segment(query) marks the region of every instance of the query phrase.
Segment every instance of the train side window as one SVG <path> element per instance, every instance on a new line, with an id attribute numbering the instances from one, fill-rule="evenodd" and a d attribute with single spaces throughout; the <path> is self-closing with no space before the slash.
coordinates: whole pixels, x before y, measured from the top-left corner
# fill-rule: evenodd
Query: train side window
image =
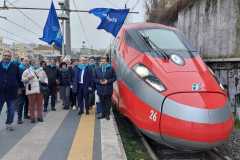
<path id="1" fill-rule="evenodd" d="M 142 41 L 137 34 L 136 31 L 132 30 L 128 30 L 130 31 L 127 31 L 125 35 L 125 39 L 128 45 L 131 46 L 131 47 L 136 49 L 143 53 L 147 51 L 145 46 L 142 42 Z"/>

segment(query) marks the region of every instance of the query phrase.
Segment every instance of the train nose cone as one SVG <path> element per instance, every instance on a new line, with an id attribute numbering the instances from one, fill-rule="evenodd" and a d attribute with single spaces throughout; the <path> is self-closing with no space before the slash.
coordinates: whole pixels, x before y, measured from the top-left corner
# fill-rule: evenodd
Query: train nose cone
<path id="1" fill-rule="evenodd" d="M 232 131 L 233 127 L 233 120 L 231 112 L 227 105 L 227 101 L 226 97 L 222 94 L 218 93 L 181 93 L 172 95 L 168 97 L 164 102 L 162 110 L 162 115 L 160 125 L 161 136 L 163 141 L 169 146 L 183 150 L 204 150 L 212 148 L 219 145 L 228 139 Z"/>

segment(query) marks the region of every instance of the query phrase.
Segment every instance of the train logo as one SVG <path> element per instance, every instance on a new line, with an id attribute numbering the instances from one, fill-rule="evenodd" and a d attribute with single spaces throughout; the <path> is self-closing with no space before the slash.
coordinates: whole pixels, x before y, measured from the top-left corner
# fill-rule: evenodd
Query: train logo
<path id="1" fill-rule="evenodd" d="M 197 91 L 201 90 L 201 84 L 199 83 L 193 83 L 192 86 L 192 91 Z"/>

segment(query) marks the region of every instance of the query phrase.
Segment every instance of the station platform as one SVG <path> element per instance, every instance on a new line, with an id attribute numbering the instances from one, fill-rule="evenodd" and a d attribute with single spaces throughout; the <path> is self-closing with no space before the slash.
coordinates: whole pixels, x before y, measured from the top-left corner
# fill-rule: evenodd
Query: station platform
<path id="1" fill-rule="evenodd" d="M 112 114 L 109 121 L 102 119 L 100 120 L 95 117 L 95 107 L 90 111 L 90 115 L 85 115 L 79 116 L 77 110 L 71 110 L 65 111 L 58 104 L 57 111 L 51 111 L 44 115 L 44 123 L 38 123 L 32 124 L 29 120 L 25 120 L 23 124 L 16 124 L 17 120 L 15 120 L 14 127 L 15 131 L 9 131 L 5 129 L 6 110 L 3 110 L 0 116 L 0 159 L 3 160 L 127 160 L 118 131 L 115 120 Z M 15 118 L 17 118 L 17 114 L 16 112 Z"/>

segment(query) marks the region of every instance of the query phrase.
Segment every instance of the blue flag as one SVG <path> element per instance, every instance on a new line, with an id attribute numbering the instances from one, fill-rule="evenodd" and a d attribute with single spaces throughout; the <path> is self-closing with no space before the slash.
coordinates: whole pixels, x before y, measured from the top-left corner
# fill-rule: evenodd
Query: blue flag
<path id="1" fill-rule="evenodd" d="M 63 37 L 59 23 L 57 15 L 53 2 L 52 1 L 51 7 L 49 11 L 48 17 L 46 23 L 44 27 L 43 33 L 43 37 L 39 39 L 46 42 L 50 45 L 54 44 L 57 48 L 62 48 Z"/>
<path id="2" fill-rule="evenodd" d="M 93 14 L 101 19 L 101 22 L 97 28 L 98 29 L 102 29 L 106 30 L 106 31 L 111 33 L 112 35 L 116 37 L 124 22 L 129 12 L 129 9 L 120 9 L 102 8 L 95 8 L 89 11 L 90 14 Z"/>

